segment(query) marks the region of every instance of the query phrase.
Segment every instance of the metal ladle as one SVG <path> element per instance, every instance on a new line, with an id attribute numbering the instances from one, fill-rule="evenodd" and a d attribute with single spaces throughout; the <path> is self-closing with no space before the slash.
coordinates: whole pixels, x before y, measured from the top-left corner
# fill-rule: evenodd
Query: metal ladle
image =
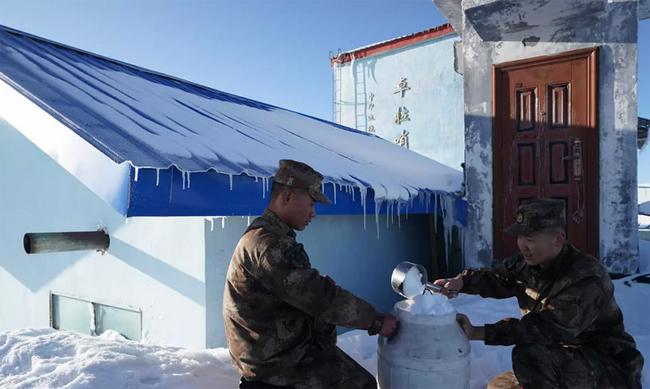
<path id="1" fill-rule="evenodd" d="M 403 297 L 408 298 L 414 297 L 405 295 L 403 289 L 406 276 L 409 270 L 414 267 L 417 268 L 421 276 L 421 279 L 424 285 L 424 290 L 427 290 L 433 293 L 441 292 L 444 288 L 438 285 L 427 282 L 427 270 L 421 265 L 406 261 L 404 261 L 396 266 L 391 275 L 391 286 L 394 291 Z"/>

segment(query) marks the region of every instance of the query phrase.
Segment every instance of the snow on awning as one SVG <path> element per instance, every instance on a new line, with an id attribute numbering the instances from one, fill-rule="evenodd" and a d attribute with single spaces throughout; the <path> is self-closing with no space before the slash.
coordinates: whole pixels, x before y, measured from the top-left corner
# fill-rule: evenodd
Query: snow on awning
<path id="1" fill-rule="evenodd" d="M 0 81 L 0 93 L 4 108 L 0 107 L 0 117 L 16 128 L 126 216 L 198 216 L 259 214 L 264 207 L 272 178 L 279 159 L 288 158 L 306 162 L 325 175 L 324 190 L 336 203 L 318 211 L 333 214 L 354 214 L 380 212 L 381 204 L 385 210 L 429 213 L 440 207 L 464 208 L 464 203 L 452 194 L 462 190 L 461 172 L 398 146 L 376 136 L 295 112 L 223 92 L 90 53 L 0 26 Z"/>

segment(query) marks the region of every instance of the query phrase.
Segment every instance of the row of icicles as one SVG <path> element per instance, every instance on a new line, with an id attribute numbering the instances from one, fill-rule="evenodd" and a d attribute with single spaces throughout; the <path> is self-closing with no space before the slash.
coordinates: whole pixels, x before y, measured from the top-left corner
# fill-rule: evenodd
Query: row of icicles
<path id="1" fill-rule="evenodd" d="M 386 201 L 386 227 L 389 228 L 397 218 L 398 228 L 401 228 L 401 217 L 403 209 L 407 220 L 409 208 L 419 199 L 421 205 L 425 206 L 426 214 L 431 209 L 434 215 L 438 214 L 439 209 L 443 218 L 444 238 L 447 249 L 445 252 L 447 265 L 449 265 L 449 254 L 452 237 L 452 229 L 455 224 L 455 197 L 445 192 L 418 192 L 417 196 L 412 196 L 408 201 L 375 199 L 375 219 L 377 238 L 379 240 L 379 217 L 382 204 Z M 337 192 L 340 190 L 353 197 L 351 201 L 355 202 L 355 192 L 359 190 L 361 205 L 363 212 L 363 229 L 367 229 L 366 214 L 366 203 L 367 187 L 361 185 L 347 184 L 340 184 L 332 182 L 322 182 L 324 193 L 326 184 L 332 184 L 334 188 L 332 202 L 337 204 Z M 271 177 L 254 176 L 255 182 L 261 182 L 261 197 L 265 200 L 266 194 L 270 191 Z M 181 171 L 182 179 L 182 190 L 189 189 L 191 184 L 191 171 Z M 224 229 L 227 216 L 205 217 L 210 223 L 210 230 L 214 231 L 214 219 L 221 219 L 221 225 Z M 140 167 L 134 167 L 133 181 L 138 182 Z M 156 186 L 160 185 L 160 171 L 167 169 L 156 168 Z M 229 178 L 229 189 L 233 191 L 233 174 L 227 174 Z M 247 224 L 250 225 L 251 216 L 242 216 L 247 218 Z M 434 221 L 434 229 L 437 233 L 437 223 Z"/>

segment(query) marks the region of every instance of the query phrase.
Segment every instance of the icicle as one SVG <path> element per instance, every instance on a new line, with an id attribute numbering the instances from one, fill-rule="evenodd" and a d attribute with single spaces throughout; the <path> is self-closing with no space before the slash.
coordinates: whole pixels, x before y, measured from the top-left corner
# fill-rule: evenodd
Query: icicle
<path id="1" fill-rule="evenodd" d="M 380 200 L 375 200 L 375 216 L 376 226 L 377 240 L 379 240 L 379 215 L 382 201 Z"/>
<path id="2" fill-rule="evenodd" d="M 229 188 L 231 192 L 233 189 L 233 175 L 231 174 L 227 175 L 229 176 Z"/>
<path id="3" fill-rule="evenodd" d="M 400 208 L 401 204 L 398 200 L 398 202 L 396 202 L 397 210 L 398 228 L 399 229 L 401 229 L 401 219 Z"/>
<path id="4" fill-rule="evenodd" d="M 206 218 L 210 223 L 210 231 L 212 232 L 214 229 L 214 218 Z"/>
<path id="5" fill-rule="evenodd" d="M 366 230 L 366 200 L 367 188 L 363 187 L 360 187 L 360 193 L 363 211 L 363 215 L 364 231 Z"/>
<path id="6" fill-rule="evenodd" d="M 439 217 L 438 216 L 438 197 L 437 193 L 434 192 L 433 196 L 434 200 L 434 211 L 433 213 L 435 218 Z M 438 233 L 437 226 L 438 222 L 434 222 L 434 232 Z"/>
<path id="7" fill-rule="evenodd" d="M 255 176 L 255 182 L 258 182 L 258 178 L 259 177 Z"/>
<path id="8" fill-rule="evenodd" d="M 96 330 L 96 319 L 94 306 L 92 303 L 88 302 L 87 304 L 89 309 L 90 317 L 90 327 L 91 335 L 95 336 L 97 335 Z"/>
<path id="9" fill-rule="evenodd" d="M 351 187 L 352 199 L 353 202 L 355 202 L 355 187 Z"/>
<path id="10" fill-rule="evenodd" d="M 265 199 L 266 192 L 265 187 L 265 182 L 266 178 L 264 177 L 262 177 L 262 198 Z"/>
<path id="11" fill-rule="evenodd" d="M 445 240 L 446 250 L 446 260 L 447 268 L 449 268 L 449 252 L 452 246 L 453 231 L 453 227 L 455 223 L 455 217 L 454 200 L 453 196 L 449 195 L 443 195 L 445 196 L 440 198 L 441 203 L 441 207 L 443 215 L 443 223 Z"/>
<path id="12" fill-rule="evenodd" d="M 247 217 L 247 226 L 250 226 L 251 222 L 251 218 L 249 214 Z"/>
<path id="13" fill-rule="evenodd" d="M 156 168 L 156 187 L 160 186 L 159 185 L 160 179 L 160 168 Z"/>
<path id="14" fill-rule="evenodd" d="M 414 197 L 412 196 L 411 195 L 408 205 L 405 210 L 405 217 L 407 221 L 409 217 L 409 211 L 410 209 L 413 205 Z"/>
<path id="15" fill-rule="evenodd" d="M 221 216 L 221 225 L 222 229 L 225 229 L 225 222 L 227 217 L 223 216 L 222 218 Z"/>
<path id="16" fill-rule="evenodd" d="M 171 168 L 170 173 L 170 179 L 169 198 L 169 203 L 171 206 L 171 204 L 173 197 L 173 184 L 174 168 Z"/>
<path id="17" fill-rule="evenodd" d="M 182 177 L 182 190 L 185 190 L 186 186 L 186 179 L 185 172 L 183 171 L 181 171 Z"/>
<path id="18" fill-rule="evenodd" d="M 337 184 L 335 183 L 331 183 L 333 184 L 334 192 L 333 199 L 335 205 L 337 201 Z"/>
<path id="19" fill-rule="evenodd" d="M 141 168 L 137 167 L 134 167 L 134 181 L 137 182 L 138 182 L 139 174 L 139 169 Z"/>
<path id="20" fill-rule="evenodd" d="M 390 207 L 391 203 L 390 201 L 386 201 L 386 228 L 387 230 L 390 222 Z"/>
<path id="21" fill-rule="evenodd" d="M 191 172 L 189 171 L 185 174 L 187 174 L 187 189 L 191 188 L 190 187 L 191 181 Z"/>

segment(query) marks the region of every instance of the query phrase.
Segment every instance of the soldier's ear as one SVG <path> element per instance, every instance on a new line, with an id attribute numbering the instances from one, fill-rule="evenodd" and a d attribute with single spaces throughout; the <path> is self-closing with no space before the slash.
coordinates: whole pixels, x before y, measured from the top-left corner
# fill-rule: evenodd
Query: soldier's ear
<path id="1" fill-rule="evenodd" d="M 559 246 L 563 246 L 566 241 L 566 234 L 564 230 L 565 229 L 560 229 L 556 231 L 554 235 L 554 243 Z"/>
<path id="2" fill-rule="evenodd" d="M 294 193 L 291 189 L 287 188 L 286 187 L 281 196 L 282 202 L 285 206 L 287 204 L 293 199 Z"/>

